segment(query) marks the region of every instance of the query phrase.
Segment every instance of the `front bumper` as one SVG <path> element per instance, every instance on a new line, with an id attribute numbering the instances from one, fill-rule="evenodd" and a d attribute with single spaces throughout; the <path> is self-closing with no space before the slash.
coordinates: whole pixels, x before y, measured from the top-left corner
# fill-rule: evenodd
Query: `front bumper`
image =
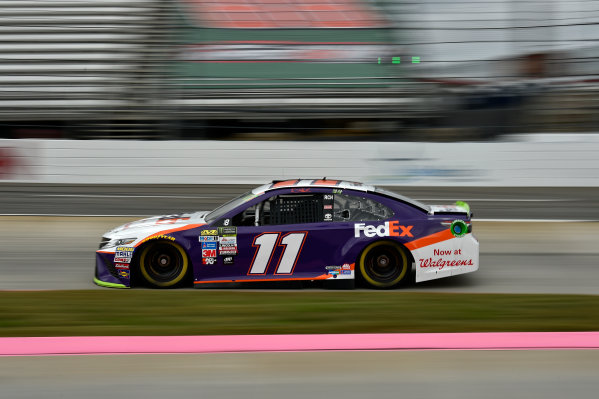
<path id="1" fill-rule="evenodd" d="M 96 262 L 94 283 L 100 286 L 115 288 L 130 288 L 130 270 L 128 264 L 126 268 L 121 264 L 118 268 L 115 266 L 114 259 L 115 254 L 106 252 L 96 251 Z"/>

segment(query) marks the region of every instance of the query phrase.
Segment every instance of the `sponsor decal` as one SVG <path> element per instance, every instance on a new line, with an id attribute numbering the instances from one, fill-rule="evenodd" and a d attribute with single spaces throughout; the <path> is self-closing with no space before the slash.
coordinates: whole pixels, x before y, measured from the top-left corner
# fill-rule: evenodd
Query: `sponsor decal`
<path id="1" fill-rule="evenodd" d="M 473 266 L 474 266 L 473 259 L 459 259 L 449 260 L 441 258 L 434 259 L 430 257 L 431 258 L 419 259 L 419 266 L 422 268 L 433 267 L 437 267 L 440 271 L 445 267 Z"/>
<path id="2" fill-rule="evenodd" d="M 220 237 L 219 240 L 220 245 L 228 245 L 226 244 L 236 245 L 237 241 L 237 238 L 235 237 Z"/>
<path id="3" fill-rule="evenodd" d="M 146 238 L 139 243 L 141 244 L 150 240 L 161 239 L 169 240 L 171 241 L 175 241 L 175 238 L 171 236 L 165 235 L 156 235 L 158 236 L 153 236 Z"/>
<path id="4" fill-rule="evenodd" d="M 202 257 L 205 258 L 214 258 L 217 256 L 216 253 L 217 252 L 216 249 L 202 249 Z"/>
<path id="5" fill-rule="evenodd" d="M 336 275 L 342 274 L 342 266 L 338 265 L 328 265 L 330 266 L 325 266 L 326 274 L 331 275 L 335 278 L 338 276 Z"/>
<path id="6" fill-rule="evenodd" d="M 219 250 L 219 255 L 237 255 L 237 246 L 228 246 L 224 247 L 221 247 Z"/>
<path id="7" fill-rule="evenodd" d="M 423 268 L 427 268 L 432 267 L 441 270 L 446 267 L 474 266 L 473 258 L 469 258 L 447 259 L 446 257 L 450 256 L 454 257 L 459 256 L 463 256 L 462 249 L 449 249 L 445 250 L 441 249 L 434 249 L 433 254 L 434 258 L 432 257 L 419 259 L 419 267 Z"/>
<path id="8" fill-rule="evenodd" d="M 230 265 L 234 264 L 234 257 L 232 256 L 227 256 L 223 257 L 223 264 L 226 265 Z"/>
<path id="9" fill-rule="evenodd" d="M 219 229 L 219 255 L 237 255 L 238 252 L 237 247 L 237 227 L 223 227 Z"/>
<path id="10" fill-rule="evenodd" d="M 345 270 L 351 270 L 351 265 L 346 263 L 344 265 L 343 263 L 342 269 Z"/>
<path id="11" fill-rule="evenodd" d="M 116 263 L 130 263 L 131 261 L 134 249 L 133 247 L 117 247 L 115 253 L 113 261 Z"/>
<path id="12" fill-rule="evenodd" d="M 306 193 L 311 192 L 311 189 L 309 188 L 292 188 L 291 191 L 293 193 Z"/>
<path id="13" fill-rule="evenodd" d="M 117 246 L 116 251 L 129 251 L 131 252 L 135 250 L 135 248 L 133 247 L 118 247 Z"/>
<path id="14" fill-rule="evenodd" d="M 213 241 L 211 242 L 202 242 L 201 248 L 203 249 L 201 250 L 207 250 L 211 249 L 216 250 L 217 248 L 217 242 Z"/>
<path id="15" fill-rule="evenodd" d="M 219 255 L 237 255 L 237 227 L 232 226 L 228 227 L 227 226 L 218 228 L 219 238 Z"/>
<path id="16" fill-rule="evenodd" d="M 122 278 L 129 279 L 130 277 L 130 271 L 128 270 L 124 270 L 120 269 L 122 270 L 118 270 L 118 276 Z"/>
<path id="17" fill-rule="evenodd" d="M 217 260 L 216 257 L 203 257 L 202 260 L 202 264 L 205 265 L 212 265 L 216 264 Z"/>
<path id="18" fill-rule="evenodd" d="M 232 237 L 237 235 L 237 228 L 235 227 L 219 227 L 218 230 L 218 235 L 224 237 Z"/>
<path id="19" fill-rule="evenodd" d="M 199 242 L 214 242 L 218 241 L 219 236 L 199 236 Z"/>
<path id="20" fill-rule="evenodd" d="M 118 269 L 129 269 L 130 265 L 129 263 L 117 263 L 113 266 Z"/>
<path id="21" fill-rule="evenodd" d="M 324 221 L 333 221 L 333 215 L 332 211 L 334 206 L 334 195 L 332 194 L 324 194 L 323 197 L 323 209 L 325 212 L 324 217 Z"/>
<path id="22" fill-rule="evenodd" d="M 383 225 L 375 226 L 371 225 L 367 225 L 364 223 L 357 223 L 354 225 L 355 237 L 360 237 L 362 233 L 366 237 L 372 237 L 376 236 L 381 237 L 387 237 L 391 236 L 398 237 L 414 237 L 411 232 L 413 226 L 409 226 L 399 225 L 399 221 L 386 221 Z"/>
<path id="23" fill-rule="evenodd" d="M 344 275 L 351 275 L 352 273 L 352 271 L 350 270 L 341 270 L 341 274 Z"/>
<path id="24" fill-rule="evenodd" d="M 343 191 L 344 190 L 338 189 L 333 189 L 333 193 L 336 194 L 341 194 Z"/>
<path id="25" fill-rule="evenodd" d="M 218 234 L 218 230 L 214 229 L 209 229 L 211 230 L 202 230 L 200 233 L 201 236 L 217 236 Z"/>

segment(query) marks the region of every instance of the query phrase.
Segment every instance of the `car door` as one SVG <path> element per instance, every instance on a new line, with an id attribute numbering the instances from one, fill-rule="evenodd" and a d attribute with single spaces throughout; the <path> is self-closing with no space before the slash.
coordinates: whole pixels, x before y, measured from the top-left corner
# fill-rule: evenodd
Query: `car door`
<path id="1" fill-rule="evenodd" d="M 353 226 L 349 223 L 333 223 L 333 195 L 322 192 L 296 193 L 287 190 L 281 193 L 274 193 L 265 196 L 263 200 L 249 206 L 233 215 L 229 215 L 218 223 L 224 225 L 219 228 L 217 260 L 213 265 L 203 265 L 204 272 L 200 273 L 199 280 L 203 282 L 228 282 L 300 279 L 301 280 L 313 280 L 339 277 L 334 270 L 341 270 L 342 266 L 339 262 L 343 245 L 353 233 Z M 353 276 L 347 273 L 348 278 Z"/>

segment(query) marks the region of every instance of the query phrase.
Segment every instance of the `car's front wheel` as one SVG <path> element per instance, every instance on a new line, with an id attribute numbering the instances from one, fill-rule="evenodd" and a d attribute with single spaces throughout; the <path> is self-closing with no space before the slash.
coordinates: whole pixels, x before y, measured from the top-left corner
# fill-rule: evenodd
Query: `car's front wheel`
<path id="1" fill-rule="evenodd" d="M 370 286 L 376 288 L 386 289 L 394 287 L 406 280 L 409 273 L 410 265 L 410 258 L 406 250 L 400 245 L 396 243 L 387 241 L 378 241 L 368 245 L 363 251 L 359 258 L 359 268 L 362 279 Z"/>
<path id="2" fill-rule="evenodd" d="M 146 284 L 158 288 L 169 288 L 179 285 L 184 282 L 189 270 L 189 263 L 188 258 L 184 250 L 179 244 L 168 242 L 157 241 L 148 245 L 143 249 L 139 258 L 139 268 L 141 276 Z"/>

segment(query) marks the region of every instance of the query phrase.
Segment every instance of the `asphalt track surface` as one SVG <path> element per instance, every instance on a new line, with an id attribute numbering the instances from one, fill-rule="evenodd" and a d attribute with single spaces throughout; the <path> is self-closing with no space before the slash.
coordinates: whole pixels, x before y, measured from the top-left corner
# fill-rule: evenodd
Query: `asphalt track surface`
<path id="1" fill-rule="evenodd" d="M 532 351 L 439 351 L 254 353 L 23 357 L 0 357 L 0 398 L 94 398 L 117 397 L 140 398 L 168 397 L 173 398 L 288 398 L 325 397 L 349 399 L 375 396 L 379 398 L 495 398 L 518 397 L 551 399 L 594 397 L 599 387 L 599 350 L 536 350 Z M 475 273 L 409 286 L 407 290 L 426 292 L 551 293 L 598 294 L 599 268 L 599 222 L 554 222 L 550 220 L 599 220 L 598 189 L 439 189 L 405 188 L 401 193 L 432 203 L 450 203 L 457 199 L 469 201 L 477 219 L 501 219 L 505 221 L 476 221 L 473 230 L 481 242 L 481 269 Z M 250 187 L 164 186 L 160 187 L 0 185 L 0 206 L 4 215 L 71 215 L 67 216 L 0 216 L 0 290 L 75 289 L 103 289 L 92 284 L 94 253 L 102 232 L 136 217 L 212 208 Z M 120 217 L 81 217 L 72 215 L 127 215 Z M 523 223 L 523 219 L 547 220 Z"/>
<path id="2" fill-rule="evenodd" d="M 536 350 L 531 351 L 434 351 L 251 353 L 163 355 L 57 356 L 45 357 L 0 357 L 0 396 L 13 399 L 38 398 L 50 399 L 123 397 L 132 399 L 161 398 L 285 398 L 290 399 L 323 398 L 363 399 L 368 397 L 423 399 L 437 398 L 452 399 L 486 398 L 491 399 L 520 398 L 535 399 L 594 398 L 599 384 L 599 350 Z"/>

